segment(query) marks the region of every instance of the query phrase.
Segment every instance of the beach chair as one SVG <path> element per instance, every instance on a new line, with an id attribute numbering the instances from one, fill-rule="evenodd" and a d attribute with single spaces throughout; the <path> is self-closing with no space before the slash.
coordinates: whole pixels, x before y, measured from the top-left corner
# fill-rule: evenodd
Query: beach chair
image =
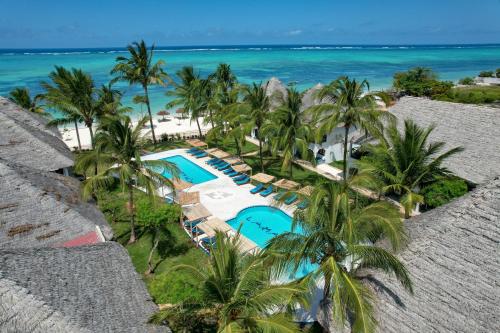
<path id="1" fill-rule="evenodd" d="M 289 197 L 285 199 L 284 203 L 287 205 L 289 205 L 295 202 L 298 198 L 298 197 L 294 192 L 293 194 L 289 196 Z"/>
<path id="2" fill-rule="evenodd" d="M 270 185 L 268 187 L 261 192 L 260 191 L 260 195 L 263 197 L 266 197 L 272 193 L 273 191 L 273 187 L 274 186 Z"/>
<path id="3" fill-rule="evenodd" d="M 202 154 L 195 155 L 195 156 L 197 159 L 202 158 L 207 156 L 209 155 L 205 152 L 200 153 Z"/>
<path id="4" fill-rule="evenodd" d="M 231 167 L 227 169 L 222 172 L 227 175 L 228 174 L 233 173 L 231 172 L 235 172 L 233 168 Z"/>
<path id="5" fill-rule="evenodd" d="M 214 157 L 215 158 L 210 159 L 205 162 L 206 164 L 210 165 L 216 162 L 221 161 L 219 159 Z"/>
<path id="6" fill-rule="evenodd" d="M 236 171 L 233 170 L 233 171 L 226 174 L 230 177 L 234 177 L 240 175 L 240 173 Z"/>
<path id="7" fill-rule="evenodd" d="M 193 148 L 187 149 L 186 152 L 188 153 L 192 153 L 196 151 L 199 151 L 199 149 L 194 147 Z"/>
<path id="8" fill-rule="evenodd" d="M 248 176 L 238 181 L 236 181 L 236 184 L 240 186 L 245 184 L 249 182 L 250 182 L 250 178 Z"/>
<path id="9" fill-rule="evenodd" d="M 201 149 L 197 149 L 195 150 L 194 150 L 188 153 L 191 155 L 195 155 L 200 153 L 204 151 L 199 150 Z"/>
<path id="10" fill-rule="evenodd" d="M 273 199 L 278 201 L 279 200 L 285 195 L 286 191 L 283 191 L 283 190 L 279 192 L 275 195 L 274 195 Z"/>
<path id="11" fill-rule="evenodd" d="M 250 190 L 250 193 L 255 194 L 262 190 L 264 187 L 265 186 L 261 183 L 257 184 L 254 188 Z"/>
<path id="12" fill-rule="evenodd" d="M 198 151 L 191 154 L 191 155 L 196 157 L 197 156 L 203 154 L 207 154 L 207 153 L 201 150 Z"/>
<path id="13" fill-rule="evenodd" d="M 219 165 L 217 168 L 217 169 L 221 171 L 226 169 L 231 166 L 230 165 L 230 164 L 225 162 L 224 163 Z"/>
<path id="14" fill-rule="evenodd" d="M 301 209 L 302 210 L 307 208 L 309 204 L 308 200 L 304 200 L 302 201 L 297 205 L 297 209 Z"/>
<path id="15" fill-rule="evenodd" d="M 216 162 L 211 164 L 212 167 L 217 168 L 218 166 L 223 164 L 227 162 L 222 161 L 224 160 L 220 160 Z"/>
<path id="16" fill-rule="evenodd" d="M 234 180 L 235 182 L 243 179 L 247 177 L 247 176 L 246 174 L 242 174 L 233 178 L 233 182 Z"/>

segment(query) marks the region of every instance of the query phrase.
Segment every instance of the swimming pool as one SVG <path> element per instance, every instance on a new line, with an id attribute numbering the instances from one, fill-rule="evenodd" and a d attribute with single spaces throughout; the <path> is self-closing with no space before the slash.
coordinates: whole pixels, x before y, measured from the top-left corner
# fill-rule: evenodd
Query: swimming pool
<path id="1" fill-rule="evenodd" d="M 292 218 L 280 209 L 269 206 L 253 206 L 240 211 L 235 218 L 227 221 L 230 226 L 236 230 L 241 227 L 240 231 L 242 235 L 248 238 L 257 244 L 260 248 L 264 248 L 270 239 L 280 234 L 291 231 L 292 227 Z M 309 263 L 304 263 L 299 269 L 294 278 L 298 278 L 302 277 L 317 267 L 317 265 Z M 301 233 L 302 229 L 298 228 L 294 231 Z M 293 279 L 293 276 L 288 277 Z"/>
<path id="2" fill-rule="evenodd" d="M 170 157 L 164 158 L 162 160 L 170 162 L 174 164 L 178 167 L 179 171 L 179 177 L 180 179 L 193 184 L 198 184 L 202 183 L 218 178 L 218 177 L 201 167 L 192 162 L 184 157 L 180 155 L 175 155 Z M 172 176 L 169 172 L 165 171 L 161 174 L 167 178 L 172 178 Z"/>

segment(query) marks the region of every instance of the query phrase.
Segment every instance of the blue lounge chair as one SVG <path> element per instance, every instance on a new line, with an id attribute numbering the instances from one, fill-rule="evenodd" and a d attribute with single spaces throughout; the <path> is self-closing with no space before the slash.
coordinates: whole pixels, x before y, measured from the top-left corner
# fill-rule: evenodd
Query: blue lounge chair
<path id="1" fill-rule="evenodd" d="M 200 149 L 195 149 L 197 150 L 190 151 L 189 154 L 194 155 L 198 154 L 202 152 Z"/>
<path id="2" fill-rule="evenodd" d="M 271 185 L 269 185 L 264 191 L 260 192 L 260 195 L 264 197 L 266 197 L 272 193 L 273 191 L 273 186 Z"/>
<path id="3" fill-rule="evenodd" d="M 261 183 L 257 184 L 252 190 L 251 188 L 250 193 L 255 194 L 262 190 L 264 187 L 265 186 Z"/>
<path id="4" fill-rule="evenodd" d="M 205 152 L 202 153 L 194 156 L 197 158 L 202 158 L 207 156 L 209 155 Z"/>
<path id="5" fill-rule="evenodd" d="M 309 204 L 308 200 L 304 200 L 300 202 L 297 206 L 298 209 L 305 209 L 307 208 Z"/>
<path id="6" fill-rule="evenodd" d="M 234 172 L 235 172 L 233 168 L 231 167 L 223 171 L 226 175 L 231 173 Z"/>
<path id="7" fill-rule="evenodd" d="M 194 147 L 186 150 L 187 153 L 191 153 L 199 150 L 199 148 Z"/>
<path id="8" fill-rule="evenodd" d="M 205 162 L 205 163 L 209 165 L 214 163 L 220 160 L 217 158 L 213 158 L 208 160 Z"/>
<path id="9" fill-rule="evenodd" d="M 193 156 L 197 156 L 203 154 L 207 154 L 207 153 L 201 150 L 199 151 L 198 151 L 192 154 Z"/>
<path id="10" fill-rule="evenodd" d="M 233 179 L 235 182 L 243 179 L 247 177 L 247 176 L 246 174 L 242 174 L 240 175 L 233 178 Z"/>
<path id="11" fill-rule="evenodd" d="M 221 165 L 225 163 L 227 163 L 222 160 L 220 160 L 210 165 L 213 167 L 216 168 Z"/>
<path id="12" fill-rule="evenodd" d="M 289 205 L 296 201 L 298 198 L 296 194 L 295 193 L 291 195 L 284 201 L 286 205 Z"/>
<path id="13" fill-rule="evenodd" d="M 230 165 L 230 164 L 226 162 L 225 163 L 218 165 L 217 169 L 222 171 L 223 170 L 231 166 Z"/>
<path id="14" fill-rule="evenodd" d="M 279 200 L 284 196 L 286 192 L 285 191 L 281 191 L 279 192 L 275 195 L 274 195 L 273 199 L 275 200 Z"/>
<path id="15" fill-rule="evenodd" d="M 234 177 L 240 175 L 240 173 L 236 171 L 233 170 L 233 171 L 226 174 L 230 177 Z"/>
<path id="16" fill-rule="evenodd" d="M 248 177 L 245 178 L 241 180 L 237 181 L 236 180 L 236 184 L 240 186 L 245 184 L 249 182 L 250 182 L 250 178 Z"/>

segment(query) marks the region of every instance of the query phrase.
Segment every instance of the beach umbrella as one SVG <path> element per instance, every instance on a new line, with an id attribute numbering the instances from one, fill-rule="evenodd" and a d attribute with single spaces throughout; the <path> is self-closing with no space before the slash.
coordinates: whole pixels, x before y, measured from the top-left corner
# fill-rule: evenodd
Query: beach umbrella
<path id="1" fill-rule="evenodd" d="M 158 112 L 157 115 L 162 116 L 162 120 L 165 120 L 165 116 L 171 115 L 170 114 L 169 112 L 165 110 L 162 110 Z"/>

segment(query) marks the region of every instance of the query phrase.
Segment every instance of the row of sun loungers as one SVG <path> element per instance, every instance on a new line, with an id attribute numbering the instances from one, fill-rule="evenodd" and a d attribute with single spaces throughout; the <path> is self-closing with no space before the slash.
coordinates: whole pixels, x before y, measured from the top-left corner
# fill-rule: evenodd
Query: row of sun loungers
<path id="1" fill-rule="evenodd" d="M 215 157 L 210 159 L 209 160 L 205 162 L 212 167 L 222 172 L 233 179 L 233 180 L 237 185 L 241 185 L 246 184 L 250 182 L 250 178 L 246 174 L 235 171 L 230 164 L 223 160 Z"/>

